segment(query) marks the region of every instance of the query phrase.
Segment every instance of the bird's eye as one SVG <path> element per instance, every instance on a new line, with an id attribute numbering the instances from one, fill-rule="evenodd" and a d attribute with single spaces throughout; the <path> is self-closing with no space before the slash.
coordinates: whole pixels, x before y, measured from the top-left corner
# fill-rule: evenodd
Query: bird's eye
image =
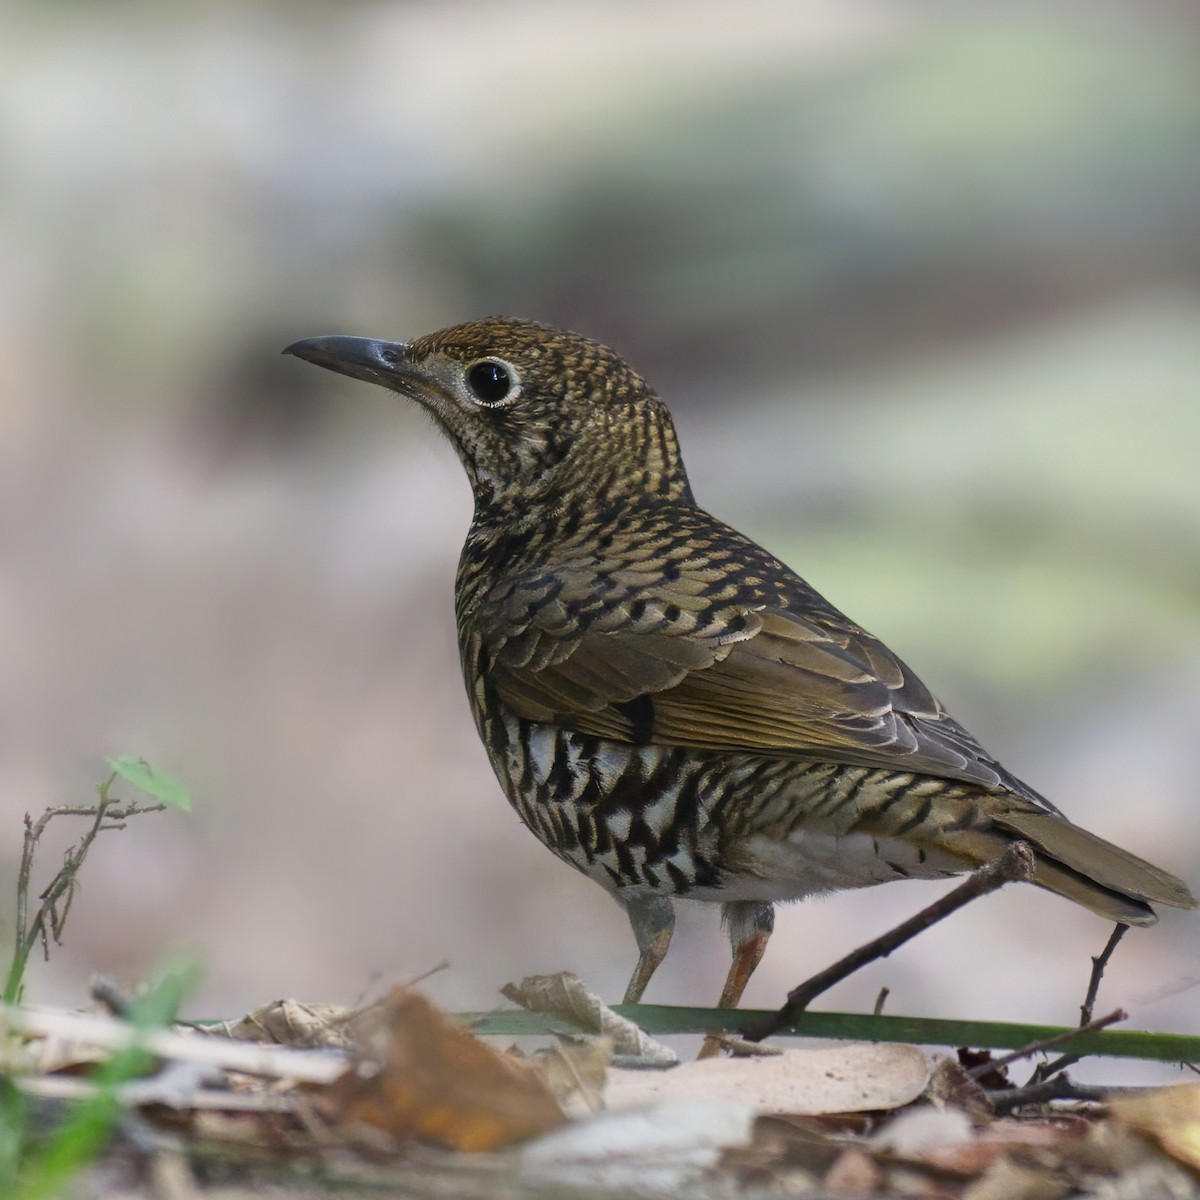
<path id="1" fill-rule="evenodd" d="M 516 386 L 512 372 L 504 363 L 491 359 L 484 359 L 473 364 L 466 370 L 466 382 L 475 399 L 480 403 L 487 406 L 495 406 L 514 397 Z"/>

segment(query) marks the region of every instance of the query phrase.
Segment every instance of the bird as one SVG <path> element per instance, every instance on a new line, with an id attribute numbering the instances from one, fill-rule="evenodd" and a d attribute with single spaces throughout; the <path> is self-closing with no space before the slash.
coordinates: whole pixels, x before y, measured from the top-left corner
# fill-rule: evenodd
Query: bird
<path id="1" fill-rule="evenodd" d="M 637 1003 L 670 947 L 677 898 L 720 904 L 733 953 L 718 1005 L 736 1007 L 771 938 L 776 903 L 902 879 L 939 879 L 978 869 L 1021 840 L 1034 851 L 1033 883 L 1121 925 L 1152 925 L 1157 904 L 1188 910 L 1197 903 L 1182 880 L 1073 823 L 984 749 L 894 652 L 843 614 L 773 554 L 696 504 L 669 408 L 618 352 L 582 336 L 511 316 L 470 321 L 404 342 L 337 335 L 298 340 L 283 353 L 398 393 L 427 412 L 458 453 L 474 494 L 474 512 L 455 574 L 455 609 L 461 665 L 474 722 L 500 786 L 520 819 L 552 853 L 604 887 L 625 908 L 639 951 L 624 1003 Z"/>

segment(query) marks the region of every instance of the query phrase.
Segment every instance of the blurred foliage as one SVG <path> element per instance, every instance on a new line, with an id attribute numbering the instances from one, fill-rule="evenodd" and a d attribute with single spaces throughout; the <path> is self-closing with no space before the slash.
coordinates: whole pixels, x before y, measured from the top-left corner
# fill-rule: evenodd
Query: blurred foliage
<path id="1" fill-rule="evenodd" d="M 1031 311 L 1128 287 L 1130 273 L 1149 274 L 1167 263 L 1195 272 L 1200 266 L 1200 90 L 1195 51 L 1160 33 L 1104 25 L 1081 38 L 1078 25 L 1027 12 L 972 19 L 929 36 L 912 36 L 840 68 L 798 72 L 781 67 L 747 84 L 697 97 L 664 96 L 650 114 L 639 111 L 587 156 L 544 145 L 535 172 L 437 200 L 428 215 L 431 259 L 457 266 L 484 309 L 518 305 L 522 311 L 595 310 L 634 347 L 666 345 L 684 371 L 700 343 L 709 370 L 822 369 L 1030 319 Z"/>

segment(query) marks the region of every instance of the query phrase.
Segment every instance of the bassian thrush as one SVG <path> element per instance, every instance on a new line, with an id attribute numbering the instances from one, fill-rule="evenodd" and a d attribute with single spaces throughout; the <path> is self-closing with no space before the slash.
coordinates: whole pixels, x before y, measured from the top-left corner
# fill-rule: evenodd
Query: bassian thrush
<path id="1" fill-rule="evenodd" d="M 668 409 L 624 359 L 598 342 L 522 320 L 496 318 L 463 324 L 403 344 L 335 335 L 296 342 L 285 352 L 354 378 L 377 383 L 419 403 L 450 438 L 470 478 L 476 508 L 458 566 L 455 595 L 461 661 L 476 726 L 502 788 L 521 819 L 550 850 L 609 890 L 627 911 L 641 953 L 624 998 L 637 1002 L 669 947 L 676 896 L 721 903 L 734 953 L 720 1005 L 736 1006 L 771 934 L 774 902 L 899 879 L 949 877 L 993 860 L 1014 840 L 1027 841 L 1036 855 L 1034 882 L 1115 922 L 1142 926 L 1156 921 L 1152 903 L 1190 909 L 1197 904 L 1182 881 L 1070 822 L 1049 802 L 995 761 L 885 645 L 852 622 L 770 553 L 695 504 Z"/>

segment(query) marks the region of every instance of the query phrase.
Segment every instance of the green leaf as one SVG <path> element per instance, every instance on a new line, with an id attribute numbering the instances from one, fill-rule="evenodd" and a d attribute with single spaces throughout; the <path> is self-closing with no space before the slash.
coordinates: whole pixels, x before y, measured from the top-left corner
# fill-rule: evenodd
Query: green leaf
<path id="1" fill-rule="evenodd" d="M 186 812 L 191 812 L 191 800 L 188 791 L 179 781 L 164 773 L 156 771 L 144 758 L 125 755 L 105 759 L 116 774 L 155 800 Z"/>

